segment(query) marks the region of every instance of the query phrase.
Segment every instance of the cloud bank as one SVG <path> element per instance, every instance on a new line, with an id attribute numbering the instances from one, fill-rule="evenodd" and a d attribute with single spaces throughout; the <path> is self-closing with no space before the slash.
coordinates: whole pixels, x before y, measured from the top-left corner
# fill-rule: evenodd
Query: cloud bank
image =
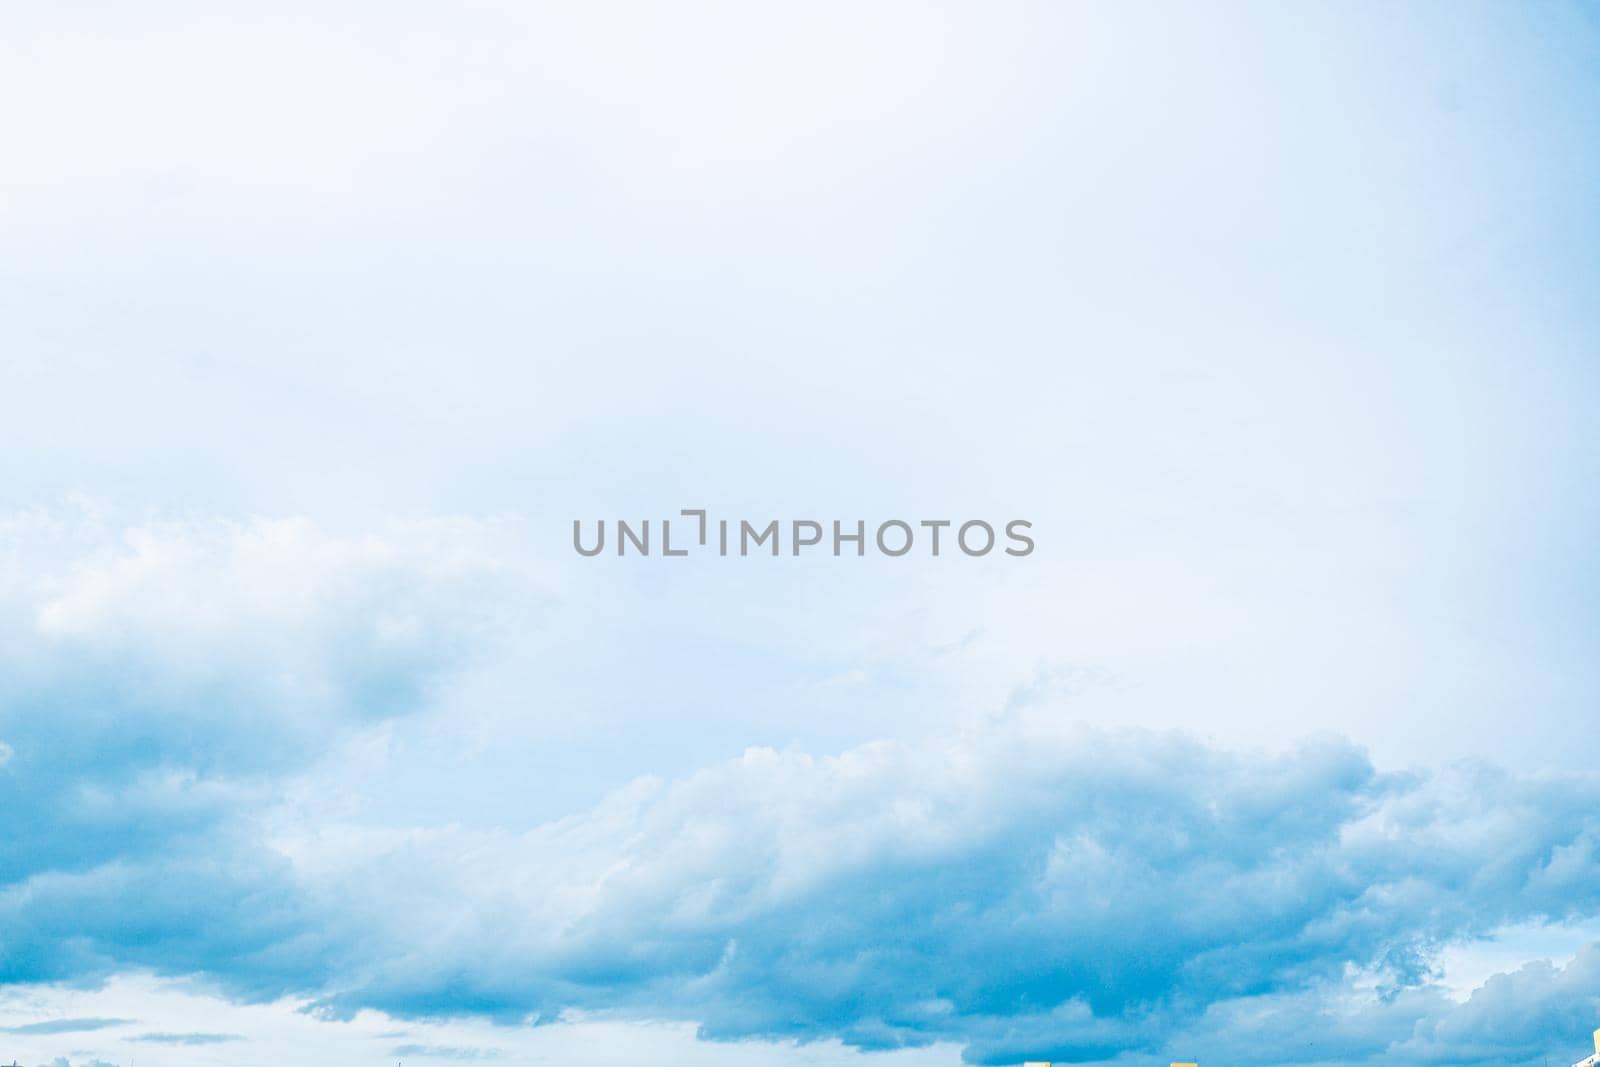
<path id="1" fill-rule="evenodd" d="M 1494 977 L 1460 1003 L 1438 982 L 1439 952 L 1519 923 L 1574 924 L 1600 916 L 1600 779 L 1515 774 L 1476 764 L 1408 774 L 1379 772 L 1357 746 L 1331 737 L 1282 754 L 1232 752 L 1177 735 L 1064 726 L 1057 710 L 1015 709 L 955 737 L 862 745 L 830 757 L 760 748 L 678 780 L 638 780 L 587 811 L 519 833 L 447 828 L 408 830 L 328 821 L 265 833 L 283 788 L 333 741 L 414 711 L 505 622 L 496 606 L 511 573 L 469 524 L 399 526 L 383 537 L 342 538 L 300 521 L 137 526 L 106 540 L 72 529 L 79 546 L 48 567 L 36 559 L 52 518 L 8 526 L 0 620 L 8 635 L 0 733 L 12 754 L 0 771 L 8 818 L 0 832 L 0 982 L 94 981 L 127 969 L 200 978 L 242 999 L 300 996 L 330 1018 L 372 1007 L 402 1017 L 484 1016 L 510 1023 L 554 1021 L 575 1013 L 695 1021 L 706 1039 L 836 1040 L 866 1050 L 955 1042 L 972 1062 L 1097 1062 L 1166 1053 L 1251 1063 L 1513 1063 L 1536 1060 L 1556 1033 L 1579 1032 L 1600 1008 L 1600 946 Z"/>
<path id="2" fill-rule="evenodd" d="M 707 1038 L 839 1039 L 868 1050 L 955 1040 L 974 1062 L 1093 1061 L 1199 1043 L 1238 1062 L 1514 1062 L 1545 1049 L 1551 1034 L 1536 1021 L 1593 1013 L 1600 946 L 1561 969 L 1537 964 L 1491 982 L 1458 1007 L 1436 983 L 1437 950 L 1524 921 L 1564 923 L 1600 913 L 1600 782 L 1519 776 L 1468 765 L 1429 775 L 1381 775 L 1353 745 L 1330 739 L 1282 756 L 1231 754 L 1173 735 L 1105 733 L 1013 718 L 938 744 L 871 744 L 829 759 L 761 749 L 678 782 L 639 782 L 589 813 L 518 836 L 421 834 L 343 867 L 361 849 L 333 840 L 301 860 L 304 875 L 323 884 L 384 886 L 376 943 L 406 948 L 364 960 L 326 1005 L 424 1015 L 469 1012 L 550 1018 L 570 1007 L 697 1019 Z"/>

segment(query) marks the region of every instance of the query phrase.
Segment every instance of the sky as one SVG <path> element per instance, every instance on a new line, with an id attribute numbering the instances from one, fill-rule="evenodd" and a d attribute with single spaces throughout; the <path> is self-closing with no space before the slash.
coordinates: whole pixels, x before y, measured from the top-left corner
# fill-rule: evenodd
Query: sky
<path id="1" fill-rule="evenodd" d="M 1539 1065 L 1582 1058 L 1600 1011 L 1600 127 L 1600 10 L 1591 4 L 401 4 L 8 4 L 0 24 L 0 1059 L 41 1066 L 536 1062 L 954 1067 L 962 1062 Z M 580 557 L 572 522 L 678 520 L 686 507 L 728 519 L 1030 521 L 1031 555 Z"/>

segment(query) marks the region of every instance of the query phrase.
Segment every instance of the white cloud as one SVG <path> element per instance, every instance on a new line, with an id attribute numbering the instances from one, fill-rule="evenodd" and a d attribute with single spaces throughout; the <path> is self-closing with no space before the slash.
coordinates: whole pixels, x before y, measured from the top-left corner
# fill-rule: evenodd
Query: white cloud
<path id="1" fill-rule="evenodd" d="M 145 952 L 172 963 L 141 931 L 214 911 L 209 934 L 182 941 L 188 965 L 204 970 L 222 956 L 253 953 L 303 928 L 304 907 L 289 895 L 267 910 L 247 901 L 252 892 L 289 890 L 282 861 L 259 847 L 248 819 L 282 798 L 287 784 L 348 738 L 427 706 L 439 679 L 466 667 L 529 607 L 527 576 L 500 558 L 494 525 L 464 520 L 397 521 L 372 534 L 341 536 L 305 520 L 170 520 L 122 525 L 89 510 L 33 512 L 0 520 L 0 726 L 7 754 L 0 780 L 0 911 L 11 930 L 0 967 L 45 977 L 105 975 Z M 269 987 L 300 954 L 279 952 Z"/>
<path id="2" fill-rule="evenodd" d="M 1345 1063 L 1382 1059 L 1416 1019 L 1455 1020 L 1457 1008 L 1437 979 L 1439 951 L 1536 918 L 1559 927 L 1600 914 L 1594 883 L 1600 795 L 1592 778 L 1534 779 L 1468 766 L 1420 776 L 1379 774 L 1354 747 L 1331 741 L 1276 758 L 1225 752 L 1176 736 L 1064 729 L 1036 710 L 959 736 L 916 744 L 874 743 L 829 758 L 759 749 L 677 781 L 641 780 L 591 810 L 520 835 L 448 829 L 377 834 L 331 828 L 287 845 L 301 879 L 332 900 L 359 884 L 369 943 L 395 947 L 368 956 L 327 999 L 343 1011 L 366 1005 L 404 1014 L 550 1018 L 565 1010 L 602 1007 L 650 1018 L 687 1018 L 716 1038 L 836 1038 L 868 1049 L 954 1040 L 985 1063 L 1042 1053 L 1078 1060 L 1214 1037 L 1225 1020 L 1263 1011 L 1275 1017 L 1336 1010 L 1350 1013 Z M 1565 938 L 1569 955 L 1585 943 L 1581 922 Z M 1405 1054 L 1425 1063 L 1428 1042 Z M 1572 983 L 1549 994 L 1570 1003 Z M 1287 1050 L 1281 1062 L 1314 1062 Z"/>
<path id="3" fill-rule="evenodd" d="M 21 714 L 29 700 L 58 704 L 57 716 L 96 716 L 115 706 L 124 717 L 188 721 L 203 737 L 241 728 L 287 741 L 336 734 L 340 725 L 375 721 L 420 707 L 434 678 L 476 660 L 531 602 L 528 575 L 505 558 L 494 525 L 466 519 L 395 521 L 375 532 L 343 537 L 307 519 L 172 519 L 116 527 L 91 514 L 56 512 L 14 517 L 0 526 L 0 627 L 5 627 L 8 682 L 0 688 L 0 712 L 23 726 L 33 720 Z M 62 694 L 75 689 L 84 697 L 64 703 Z M 219 752 L 195 750 L 196 758 L 213 759 Z"/>
<path id="4" fill-rule="evenodd" d="M 0 890 L 0 942 L 10 946 L 9 981 L 92 981 L 132 970 L 205 977 L 246 998 L 304 997 L 337 1017 L 375 1008 L 401 1018 L 556 1019 L 587 1010 L 686 1025 L 718 1040 L 833 1041 L 860 1049 L 957 1045 L 989 1063 L 1036 1053 L 1091 1059 L 1225 1033 L 1236 1016 L 1346 1012 L 1346 1062 L 1388 1056 L 1405 1011 L 1438 1025 L 1407 1057 L 1472 1045 L 1474 1025 L 1437 981 L 1439 952 L 1523 923 L 1580 931 L 1599 914 L 1600 797 L 1592 777 L 1523 777 L 1471 765 L 1423 775 L 1382 774 L 1351 744 L 1330 739 L 1275 756 L 1228 751 L 1176 735 L 1065 727 L 1059 705 L 1043 693 L 958 734 L 856 745 L 829 757 L 763 747 L 676 779 L 642 778 L 586 810 L 526 830 L 384 827 L 304 813 L 285 789 L 326 747 L 423 705 L 432 680 L 457 669 L 528 608 L 526 576 L 497 552 L 492 528 L 462 520 L 397 523 L 374 535 L 339 536 L 302 519 L 115 524 L 52 513 L 6 524 L 0 622 L 10 633 L 0 727 L 14 752 L 0 783 L 14 812 L 0 836 L 13 881 Z M 1518 987 L 1558 1014 L 1583 1007 L 1567 972 L 1529 972 Z M 464 1051 L 502 1046 L 433 1036 L 391 1044 Z M 172 1035 L 236 1032 L 160 1021 L 142 1032 Z"/>

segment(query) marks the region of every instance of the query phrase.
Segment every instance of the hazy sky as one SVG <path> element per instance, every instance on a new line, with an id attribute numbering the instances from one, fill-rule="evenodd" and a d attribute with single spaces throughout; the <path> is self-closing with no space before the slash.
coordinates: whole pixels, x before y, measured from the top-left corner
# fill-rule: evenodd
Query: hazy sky
<path id="1" fill-rule="evenodd" d="M 503 1058 L 508 1062 L 835 1063 L 1126 1062 L 1201 1054 L 1238 1063 L 1531 1063 L 1580 1049 L 1600 1015 L 1600 309 L 1600 19 L 1594 4 L 524 5 L 8 5 L 0 33 L 0 805 L 0 1059 L 189 1065 Z M 728 519 L 1030 519 L 1038 548 L 1030 557 L 582 559 L 570 549 L 572 519 L 662 519 L 697 506 Z"/>

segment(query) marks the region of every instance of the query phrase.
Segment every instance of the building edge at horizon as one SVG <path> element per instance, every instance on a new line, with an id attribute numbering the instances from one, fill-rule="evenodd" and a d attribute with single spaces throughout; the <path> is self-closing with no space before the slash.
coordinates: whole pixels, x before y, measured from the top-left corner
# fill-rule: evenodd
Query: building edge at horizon
<path id="1" fill-rule="evenodd" d="M 1593 1037 L 1595 1053 L 1584 1059 L 1577 1062 L 1573 1067 L 1600 1067 L 1600 1029 L 1595 1029 Z"/>

